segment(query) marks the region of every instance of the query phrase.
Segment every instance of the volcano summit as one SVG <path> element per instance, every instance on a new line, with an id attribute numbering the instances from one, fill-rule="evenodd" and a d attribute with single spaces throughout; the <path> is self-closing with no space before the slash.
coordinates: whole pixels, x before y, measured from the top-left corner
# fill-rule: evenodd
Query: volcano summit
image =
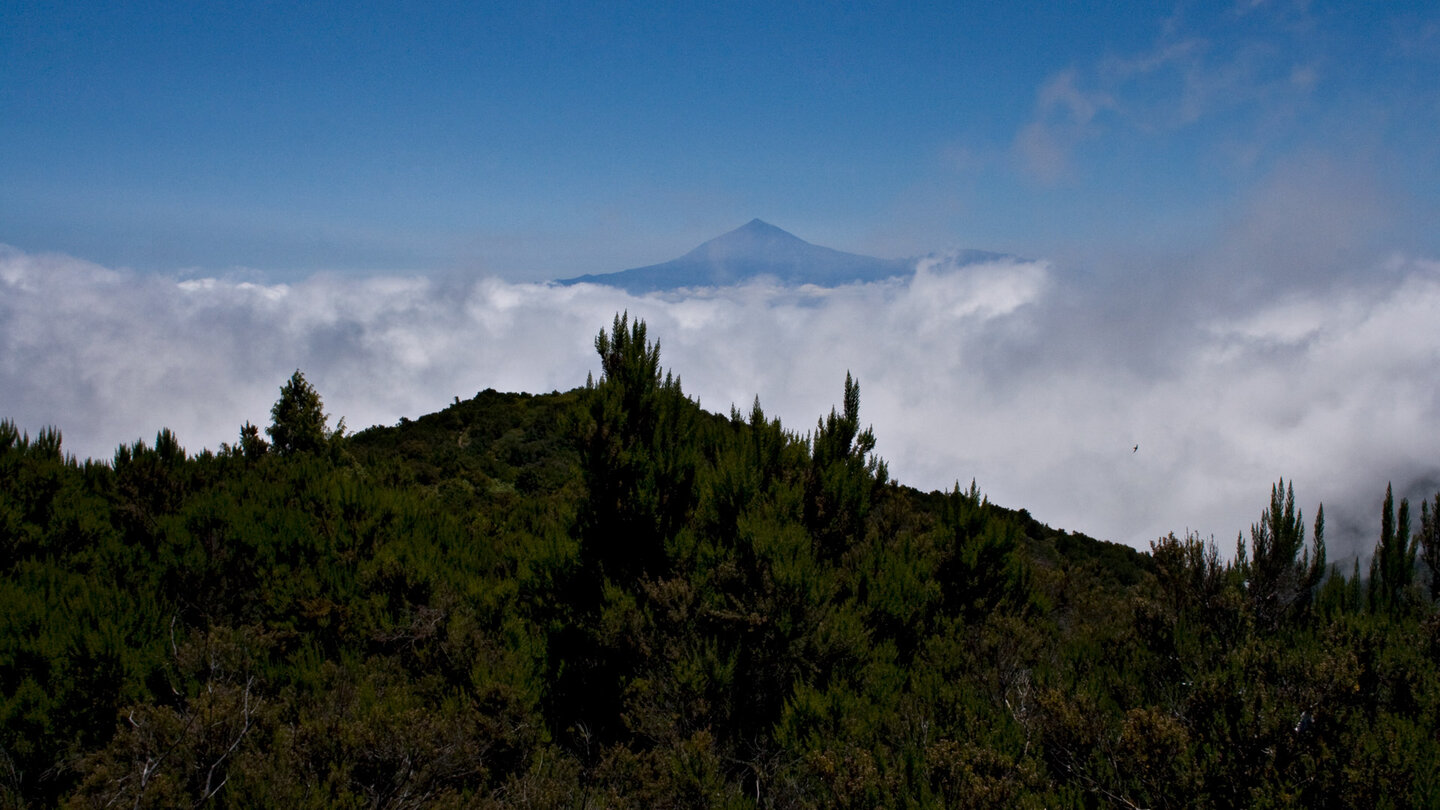
<path id="1" fill-rule="evenodd" d="M 618 287 L 635 294 L 684 288 L 729 286 L 760 278 L 769 278 L 786 286 L 815 285 L 829 287 L 858 282 L 869 282 L 910 274 L 916 266 L 917 259 L 883 259 L 844 252 L 812 244 L 762 220 L 755 219 L 743 226 L 706 242 L 679 258 L 663 263 L 605 274 L 591 274 L 560 280 L 561 284 L 593 283 Z M 1000 254 L 966 250 L 963 263 L 1000 258 Z"/>

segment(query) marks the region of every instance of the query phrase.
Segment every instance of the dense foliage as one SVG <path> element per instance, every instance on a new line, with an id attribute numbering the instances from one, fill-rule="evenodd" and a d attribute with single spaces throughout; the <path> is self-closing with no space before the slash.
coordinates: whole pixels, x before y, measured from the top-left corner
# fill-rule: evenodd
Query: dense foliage
<path id="1" fill-rule="evenodd" d="M 663 369 L 642 324 L 620 318 L 597 339 L 602 374 L 581 389 L 539 396 L 486 391 L 435 414 L 350 436 L 328 427 L 319 396 L 298 371 L 282 389 L 265 442 L 248 422 L 236 446 L 191 456 L 170 432 L 119 449 L 110 463 L 65 458 L 58 431 L 29 437 L 0 422 L 0 807 L 47 806 L 828 806 L 1436 806 L 1440 795 L 1440 621 L 1435 610 L 1440 500 L 1422 505 L 1420 531 L 1411 536 L 1408 504 L 1387 497 L 1369 575 L 1326 566 L 1322 512 L 1309 528 L 1283 481 L 1228 561 L 1200 537 L 1162 537 L 1147 554 L 1052 529 L 988 502 L 975 486 L 925 494 L 891 482 L 859 417 L 860 385 L 847 377 L 840 407 L 801 435 L 754 407 L 725 416 L 702 412 Z"/>

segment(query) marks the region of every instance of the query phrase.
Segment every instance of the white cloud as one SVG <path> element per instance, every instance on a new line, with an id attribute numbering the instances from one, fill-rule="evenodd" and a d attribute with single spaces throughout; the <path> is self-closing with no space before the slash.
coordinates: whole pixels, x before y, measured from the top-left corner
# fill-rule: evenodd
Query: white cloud
<path id="1" fill-rule="evenodd" d="M 1034 118 L 1017 133 L 1012 147 L 1025 171 L 1042 182 L 1055 182 L 1069 172 L 1070 153 L 1079 142 L 1095 135 L 1098 130 L 1094 123 L 1098 114 L 1115 109 L 1115 100 L 1104 92 L 1082 90 L 1078 85 L 1078 72 L 1072 67 L 1053 75 L 1038 91 Z"/>
<path id="2" fill-rule="evenodd" d="M 1133 313 L 1127 299 L 1076 302 L 1077 290 L 1046 262 L 1007 262 L 961 268 L 937 259 L 909 279 L 831 289 L 750 286 L 636 298 L 611 288 L 396 277 L 353 279 L 322 275 L 285 286 L 211 278 L 184 280 L 104 268 L 68 257 L 0 251 L 0 413 L 31 431 L 58 424 L 69 452 L 107 458 L 117 446 L 170 426 L 190 450 L 234 440 L 243 421 L 265 424 L 281 383 L 298 367 L 319 387 L 329 411 L 356 428 L 429 413 L 485 387 L 541 392 L 578 386 L 596 366 L 592 340 L 620 309 L 645 319 L 662 346 L 662 361 L 710 411 L 748 405 L 754 395 L 793 429 L 805 431 L 838 400 L 847 369 L 862 382 L 862 419 L 874 424 L 883 454 L 900 481 L 928 489 L 975 478 L 994 501 L 1028 509 L 1046 523 L 1142 546 L 1164 532 L 1193 529 L 1228 540 L 1256 519 L 1275 478 L 1293 479 L 1307 514 L 1323 499 L 1334 527 L 1354 523 L 1366 532 L 1387 480 L 1400 487 L 1438 480 L 1440 400 L 1440 263 L 1397 259 L 1365 281 L 1296 288 L 1216 318 L 1182 306 L 1159 318 Z"/>

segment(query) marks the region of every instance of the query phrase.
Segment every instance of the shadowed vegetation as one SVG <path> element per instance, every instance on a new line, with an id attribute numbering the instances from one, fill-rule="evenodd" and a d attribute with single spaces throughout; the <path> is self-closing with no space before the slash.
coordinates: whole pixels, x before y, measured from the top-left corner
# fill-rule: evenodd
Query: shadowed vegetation
<path id="1" fill-rule="evenodd" d="M 1028 513 L 992 505 L 975 484 L 925 494 L 892 481 L 860 416 L 861 385 L 846 375 L 837 407 L 805 434 L 788 429 L 760 407 L 708 414 L 686 396 L 641 324 L 621 315 L 596 341 L 600 376 L 577 390 L 536 396 L 485 391 L 435 414 L 350 435 L 329 428 L 319 395 L 298 371 L 283 388 L 266 435 L 247 421 L 235 445 L 191 455 L 170 432 L 120 448 L 108 463 L 65 458 L 57 430 L 30 437 L 0 422 L 0 807 L 101 806 L 1047 807 L 1432 806 L 1440 802 L 1440 621 L 1435 610 L 1438 494 L 1412 536 L 1407 503 L 1386 495 L 1370 574 L 1327 567 L 1322 509 L 1309 526 L 1283 480 L 1230 560 L 1199 536 L 1159 538 L 1148 554 L 1040 525 Z"/>

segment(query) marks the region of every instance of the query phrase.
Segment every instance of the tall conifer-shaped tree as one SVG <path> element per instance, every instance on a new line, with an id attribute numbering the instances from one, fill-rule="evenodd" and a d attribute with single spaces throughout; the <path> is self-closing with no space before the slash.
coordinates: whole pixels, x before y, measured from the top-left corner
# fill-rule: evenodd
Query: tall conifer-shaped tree
<path id="1" fill-rule="evenodd" d="M 332 439 L 344 434 L 344 419 L 340 421 L 333 432 L 328 429 L 328 417 L 323 411 L 323 405 L 320 395 L 304 376 L 302 372 L 297 369 L 280 391 L 280 397 L 272 408 L 272 424 L 266 431 L 271 438 L 274 450 L 282 455 L 306 452 L 316 453 L 329 446 Z"/>
<path id="2" fill-rule="evenodd" d="M 587 385 L 588 413 L 577 435 L 587 496 L 579 512 L 580 566 L 570 586 L 575 621 L 559 629 L 549 642 L 557 660 L 567 660 L 563 670 L 552 672 L 551 711 L 567 725 L 603 741 L 615 739 L 624 733 L 621 717 L 627 685 L 646 656 L 634 632 L 616 632 L 617 625 L 635 627 L 648 598 L 644 585 L 671 573 L 667 543 L 681 531 L 694 507 L 696 488 L 694 482 L 698 460 L 694 404 L 684 397 L 679 379 L 661 372 L 658 343 L 650 343 L 643 320 L 629 321 L 628 313 L 616 315 L 611 329 L 596 336 L 595 347 L 601 359 L 601 376 Z"/>
<path id="3" fill-rule="evenodd" d="M 1434 496 L 1433 509 L 1429 502 L 1422 502 L 1421 517 L 1421 531 L 1417 538 L 1420 557 L 1429 576 L 1429 594 L 1432 601 L 1440 599 L 1440 492 Z"/>
<path id="4" fill-rule="evenodd" d="M 1317 515 L 1311 548 L 1306 548 L 1303 514 L 1295 508 L 1293 484 L 1287 485 L 1282 478 L 1272 489 L 1270 504 L 1263 512 L 1260 522 L 1252 525 L 1249 553 L 1238 557 L 1236 564 L 1244 569 L 1247 594 L 1257 620 L 1261 626 L 1272 629 L 1293 612 L 1305 610 L 1326 570 L 1323 505 Z"/>
<path id="5" fill-rule="evenodd" d="M 872 428 L 859 429 L 860 388 L 848 371 L 845 380 L 842 413 L 832 409 L 827 417 L 819 421 L 811 438 L 811 462 L 805 484 L 804 519 L 823 555 L 837 556 L 848 543 L 860 538 L 873 491 L 888 480 L 887 466 L 874 454 L 875 438 Z"/>
<path id="6" fill-rule="evenodd" d="M 1381 535 L 1372 558 L 1370 573 L 1370 605 L 1372 609 L 1394 610 L 1403 606 L 1407 591 L 1414 579 L 1416 546 L 1410 535 L 1408 499 L 1402 499 L 1397 514 L 1394 505 L 1392 488 L 1388 483 L 1382 510 L 1382 522 Z"/>
<path id="7" fill-rule="evenodd" d="M 602 376 L 592 389 L 588 430 L 583 439 L 588 500 L 581 522 L 587 564 L 600 566 L 610 578 L 625 579 L 646 571 L 657 575 L 664 564 L 666 540 L 678 532 L 694 503 L 694 477 L 698 459 L 691 431 L 694 407 L 683 395 L 679 379 L 661 371 L 658 342 L 649 343 L 644 321 L 629 322 L 628 313 L 616 316 L 610 332 L 601 331 L 594 344 L 602 362 Z"/>

